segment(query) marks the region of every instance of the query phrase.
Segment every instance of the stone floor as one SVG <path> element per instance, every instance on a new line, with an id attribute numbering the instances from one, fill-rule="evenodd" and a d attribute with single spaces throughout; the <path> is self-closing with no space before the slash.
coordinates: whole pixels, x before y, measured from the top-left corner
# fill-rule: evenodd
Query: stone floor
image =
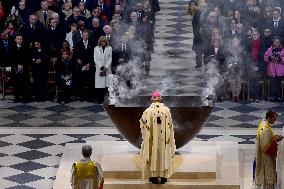
<path id="1" fill-rule="evenodd" d="M 100 104 L 76 101 L 66 104 L 58 104 L 50 101 L 42 103 L 33 102 L 28 104 L 14 103 L 9 99 L 0 102 L 0 189 L 51 189 L 61 158 L 65 143 L 84 143 L 88 141 L 106 141 L 123 140 Z M 149 87 L 144 94 L 148 94 L 155 89 L 164 89 L 163 94 L 182 95 L 199 95 L 201 90 L 201 69 L 194 69 L 194 55 L 191 50 L 192 36 L 190 19 L 185 14 L 187 2 L 178 0 L 166 0 L 160 2 L 161 10 L 157 15 L 155 51 L 152 62 L 150 76 L 147 80 Z M 243 189 L 249 188 L 251 184 L 251 163 L 253 159 L 253 149 L 257 124 L 263 117 L 267 109 L 272 109 L 280 113 L 279 118 L 275 126 L 275 133 L 281 134 L 284 118 L 284 107 L 282 103 L 272 103 L 264 101 L 260 103 L 249 103 L 245 101 L 238 103 L 227 101 L 215 104 L 214 109 L 204 127 L 195 139 L 201 141 L 211 141 L 222 140 L 237 141 L 240 146 L 241 176 Z M 166 89 L 170 86 L 173 90 Z"/>
<path id="2" fill-rule="evenodd" d="M 77 102 L 61 105 L 52 102 L 21 104 L 16 104 L 8 100 L 0 101 L 0 178 L 1 188 L 33 188 L 40 189 L 51 188 L 61 159 L 62 152 L 66 143 L 84 143 L 87 141 L 105 141 L 124 140 L 115 128 L 105 112 L 102 106 L 98 104 Z M 274 126 L 276 133 L 280 134 L 282 130 L 282 125 L 284 121 L 284 111 L 283 104 L 278 104 L 266 102 L 262 102 L 258 104 L 250 103 L 235 103 L 226 101 L 224 102 L 215 104 L 213 111 L 204 127 L 194 140 L 203 141 L 218 141 L 225 140 L 238 142 L 240 146 L 240 161 L 246 166 L 241 168 L 244 172 L 243 175 L 251 175 L 247 166 L 250 166 L 253 159 L 253 150 L 257 123 L 263 118 L 264 114 L 267 109 L 272 109 L 280 113 L 278 121 Z M 250 183 L 249 177 L 245 177 L 248 183 Z"/>

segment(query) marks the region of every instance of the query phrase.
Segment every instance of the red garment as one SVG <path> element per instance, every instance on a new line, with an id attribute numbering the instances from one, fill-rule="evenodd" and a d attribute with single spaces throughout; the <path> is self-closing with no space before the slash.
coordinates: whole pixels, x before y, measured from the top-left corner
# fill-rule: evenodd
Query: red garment
<path id="1" fill-rule="evenodd" d="M 259 54 L 261 45 L 260 40 L 260 39 L 256 40 L 252 40 L 251 52 L 253 63 L 256 64 L 259 60 Z"/>
<path id="2" fill-rule="evenodd" d="M 271 156 L 275 156 L 276 158 L 277 154 L 278 148 L 276 139 L 274 138 L 270 146 L 265 153 Z"/>
<path id="3" fill-rule="evenodd" d="M 111 0 L 105 0 L 107 6 L 110 7 L 111 5 Z"/>
<path id="4" fill-rule="evenodd" d="M 2 6 L 0 1 L 0 20 L 4 15 L 4 11 Z"/>

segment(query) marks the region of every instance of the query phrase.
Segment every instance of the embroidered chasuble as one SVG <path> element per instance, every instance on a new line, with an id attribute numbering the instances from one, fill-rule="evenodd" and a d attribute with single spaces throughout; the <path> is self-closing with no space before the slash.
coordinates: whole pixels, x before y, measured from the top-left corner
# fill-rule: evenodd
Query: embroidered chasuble
<path id="1" fill-rule="evenodd" d="M 142 136 L 142 142 L 141 149 L 140 153 L 142 161 L 142 178 L 158 177 L 162 177 L 169 178 L 173 173 L 173 158 L 176 150 L 174 135 L 173 127 L 171 115 L 169 108 L 162 103 L 156 102 L 151 104 L 151 106 L 145 110 L 140 120 L 140 125 Z"/>
<path id="2" fill-rule="evenodd" d="M 272 185 L 276 183 L 276 167 L 277 145 L 277 141 L 269 122 L 265 120 L 263 120 L 259 125 L 257 132 L 256 140 L 255 159 L 256 163 L 255 178 L 255 184 L 260 185 L 265 184 Z"/>

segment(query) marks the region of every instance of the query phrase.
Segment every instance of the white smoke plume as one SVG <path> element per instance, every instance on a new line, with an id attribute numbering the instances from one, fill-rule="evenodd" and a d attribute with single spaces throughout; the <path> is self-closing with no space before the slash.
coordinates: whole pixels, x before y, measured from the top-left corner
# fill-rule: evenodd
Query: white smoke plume
<path id="1" fill-rule="evenodd" d="M 109 88 L 109 103 L 112 104 L 118 104 L 122 102 L 127 99 L 129 99 L 136 95 L 138 95 L 142 87 L 142 74 L 143 72 L 138 60 L 132 60 L 125 64 L 123 64 L 118 66 L 116 71 L 117 75 L 111 75 L 110 81 L 111 80 Z"/>

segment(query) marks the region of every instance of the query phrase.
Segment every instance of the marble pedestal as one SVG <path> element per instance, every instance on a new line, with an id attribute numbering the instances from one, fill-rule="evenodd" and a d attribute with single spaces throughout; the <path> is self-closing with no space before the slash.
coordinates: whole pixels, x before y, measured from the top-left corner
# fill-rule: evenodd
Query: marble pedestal
<path id="1" fill-rule="evenodd" d="M 115 141 L 91 141 L 87 143 L 93 146 L 93 156 L 92 158 L 101 163 L 104 173 L 105 181 L 104 189 L 143 189 L 151 188 L 192 189 L 205 188 L 240 189 L 239 172 L 238 149 L 238 144 L 234 142 L 229 142 L 225 141 L 219 142 L 191 142 L 178 150 L 174 160 L 175 173 L 165 185 L 154 185 L 149 183 L 147 179 L 141 179 L 141 161 L 139 157 L 139 150 L 127 142 Z M 53 189 L 70 189 L 70 174 L 72 163 L 81 158 L 81 150 L 82 144 L 68 144 L 65 148 L 56 178 Z"/>

